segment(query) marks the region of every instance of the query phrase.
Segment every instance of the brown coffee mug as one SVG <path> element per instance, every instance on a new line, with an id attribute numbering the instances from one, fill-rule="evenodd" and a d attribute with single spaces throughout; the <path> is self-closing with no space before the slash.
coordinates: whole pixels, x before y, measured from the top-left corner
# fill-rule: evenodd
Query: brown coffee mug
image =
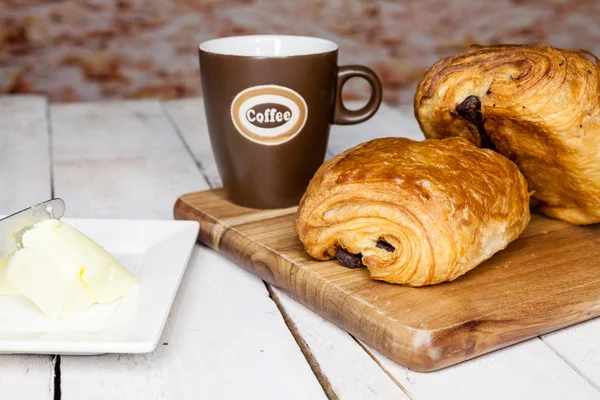
<path id="1" fill-rule="evenodd" d="M 218 169 L 222 179 L 226 197 L 236 204 L 254 208 L 281 208 L 297 205 L 311 178 L 324 160 L 328 140 L 330 124 L 355 124 L 366 120 L 375 114 L 381 103 L 382 91 L 379 79 L 371 69 L 363 66 L 337 66 L 338 46 L 333 42 L 318 38 L 296 36 L 259 35 L 221 38 L 207 41 L 200 45 L 200 62 L 202 90 L 211 143 Z M 372 88 L 371 97 L 365 106 L 358 110 L 350 110 L 345 107 L 341 97 L 342 88 L 347 80 L 354 77 L 365 78 Z"/>

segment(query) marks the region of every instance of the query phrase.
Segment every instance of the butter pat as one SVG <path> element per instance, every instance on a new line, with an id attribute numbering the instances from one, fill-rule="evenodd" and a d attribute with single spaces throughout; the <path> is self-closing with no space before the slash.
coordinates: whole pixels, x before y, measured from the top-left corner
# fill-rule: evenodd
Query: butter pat
<path id="1" fill-rule="evenodd" d="M 3 276 L 14 288 L 35 303 L 46 316 L 55 320 L 71 316 L 84 311 L 94 304 L 112 302 L 131 292 L 138 284 L 137 278 L 133 275 L 102 247 L 70 225 L 58 220 L 51 219 L 38 222 L 22 235 L 22 248 L 6 258 Z"/>

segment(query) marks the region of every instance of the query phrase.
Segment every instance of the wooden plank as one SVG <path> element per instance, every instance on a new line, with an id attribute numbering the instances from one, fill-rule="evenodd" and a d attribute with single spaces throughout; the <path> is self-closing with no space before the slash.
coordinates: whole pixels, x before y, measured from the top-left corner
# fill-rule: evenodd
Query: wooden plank
<path id="1" fill-rule="evenodd" d="M 152 353 L 144 355 L 112 355 L 96 357 L 62 357 L 62 390 L 64 400 L 85 398 L 172 399 L 200 397 L 247 398 L 324 398 L 324 393 L 261 281 L 239 269 L 208 249 L 197 248 L 187 270 L 162 337 L 163 346 Z M 52 106 L 56 192 L 66 199 L 70 215 L 81 217 L 151 218 L 171 218 L 173 203 L 177 195 L 187 190 L 207 187 L 206 182 L 180 140 L 158 101 L 95 103 Z"/>
<path id="2" fill-rule="evenodd" d="M 381 364 L 407 391 L 413 399 L 437 399 L 452 400 L 475 399 L 497 400 L 512 399 L 542 400 L 555 399 L 590 399 L 599 399 L 600 393 L 589 382 L 564 362 L 547 346 L 538 339 L 534 339 L 513 346 L 433 373 L 421 373 L 410 370 L 399 365 L 369 347 L 368 349 Z"/>
<path id="3" fill-rule="evenodd" d="M 299 342 L 306 345 L 306 356 L 313 364 L 313 369 L 318 375 L 329 397 L 352 398 L 402 398 L 403 392 L 381 369 L 355 341 L 349 334 L 302 306 L 279 289 L 272 287 L 274 299 L 279 304 Z M 186 99 L 166 102 L 165 107 L 185 140 L 207 179 L 214 188 L 221 187 L 221 182 L 212 152 L 204 114 L 202 99 Z M 266 215 L 273 216 L 268 210 Z"/>
<path id="4" fill-rule="evenodd" d="M 45 98 L 38 96 L 0 96 L 0 189 L 0 214 L 8 214 L 50 198 L 51 188 L 48 135 Z M 54 391 L 53 379 L 54 375 L 54 362 L 52 356 L 17 356 L 1 355 L 0 360 L 0 398 L 17 398 L 53 399 Z"/>

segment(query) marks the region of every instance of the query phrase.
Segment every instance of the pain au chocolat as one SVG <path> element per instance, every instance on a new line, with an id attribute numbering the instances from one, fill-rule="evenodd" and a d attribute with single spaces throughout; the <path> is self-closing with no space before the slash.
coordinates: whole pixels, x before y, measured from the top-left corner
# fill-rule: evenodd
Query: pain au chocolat
<path id="1" fill-rule="evenodd" d="M 456 279 L 489 258 L 519 236 L 529 221 L 529 195 L 525 178 L 510 160 L 490 150 L 478 148 L 463 137 L 419 142 L 403 138 L 384 138 L 364 143 L 343 153 L 324 163 L 314 176 L 300 204 L 296 219 L 296 229 L 307 252 L 319 261 L 338 258 L 341 263 L 350 267 L 367 267 L 373 279 L 419 287 Z"/>
<path id="2" fill-rule="evenodd" d="M 415 113 L 426 138 L 465 137 L 477 145 L 493 149 L 514 161 L 525 176 L 532 192 L 532 204 L 548 216 L 576 224 L 590 224 L 600 222 L 600 71 L 599 60 L 589 52 L 564 50 L 545 46 L 525 46 L 504 45 L 487 47 L 476 47 L 464 53 L 442 59 L 428 71 L 418 87 L 415 98 Z"/>

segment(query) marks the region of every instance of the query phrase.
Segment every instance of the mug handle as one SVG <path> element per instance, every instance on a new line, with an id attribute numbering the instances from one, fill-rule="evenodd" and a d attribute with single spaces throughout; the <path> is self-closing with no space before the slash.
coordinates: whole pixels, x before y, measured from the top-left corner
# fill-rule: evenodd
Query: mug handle
<path id="1" fill-rule="evenodd" d="M 339 125 L 347 125 L 360 123 L 370 118 L 376 113 L 380 106 L 382 99 L 382 88 L 380 80 L 374 71 L 367 67 L 358 65 L 349 65 L 347 66 L 342 66 L 338 68 L 337 80 L 336 97 L 334 109 L 333 123 Z M 349 79 L 354 77 L 359 77 L 364 79 L 371 85 L 371 95 L 369 100 L 365 106 L 357 110 L 350 110 L 345 107 L 342 98 L 342 90 L 344 85 Z"/>

